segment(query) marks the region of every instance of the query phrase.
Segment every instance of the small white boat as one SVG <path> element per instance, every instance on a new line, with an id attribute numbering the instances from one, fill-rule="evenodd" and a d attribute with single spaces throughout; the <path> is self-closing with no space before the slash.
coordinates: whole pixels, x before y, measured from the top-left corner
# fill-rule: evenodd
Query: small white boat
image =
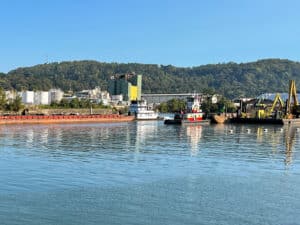
<path id="1" fill-rule="evenodd" d="M 159 117 L 158 113 L 148 107 L 147 103 L 145 100 L 142 100 L 138 101 L 131 101 L 130 108 L 129 107 L 129 112 L 131 115 L 135 115 L 135 118 L 138 120 L 155 120 L 159 119 Z"/>

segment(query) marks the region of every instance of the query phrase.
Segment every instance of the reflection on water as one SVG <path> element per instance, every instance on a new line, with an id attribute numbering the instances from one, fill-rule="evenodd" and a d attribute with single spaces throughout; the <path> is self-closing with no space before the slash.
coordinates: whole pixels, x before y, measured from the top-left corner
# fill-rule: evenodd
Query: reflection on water
<path id="1" fill-rule="evenodd" d="M 191 156 L 195 156 L 197 155 L 199 150 L 199 146 L 198 144 L 201 138 L 202 134 L 202 126 L 200 125 L 193 125 L 191 126 L 187 126 L 186 129 L 186 134 L 188 138 L 190 145 Z"/>
<path id="2" fill-rule="evenodd" d="M 290 165 L 292 162 L 292 160 L 293 150 L 295 146 L 296 136 L 296 132 L 297 132 L 299 128 L 294 126 L 289 126 L 286 130 L 285 135 L 285 139 L 286 151 L 285 149 L 286 156 L 285 161 L 286 165 Z"/>
<path id="3" fill-rule="evenodd" d="M 209 126 L 165 126 L 159 121 L 140 121 L 129 125 L 117 124 L 94 125 L 90 124 L 74 125 L 36 125 L 14 126 L 1 126 L 1 141 L 0 146 L 7 148 L 13 148 L 17 152 L 21 154 L 27 153 L 31 155 L 38 154 L 49 154 L 56 157 L 70 154 L 74 156 L 77 154 L 85 152 L 84 156 L 107 153 L 108 154 L 120 152 L 135 152 L 134 158 L 139 160 L 139 153 L 172 154 L 188 154 L 191 156 L 198 156 L 201 147 L 204 152 L 212 146 L 216 146 L 219 148 L 214 150 L 214 154 L 221 154 L 226 155 L 231 147 L 235 145 L 234 153 L 238 153 L 239 149 L 245 149 L 249 155 L 272 157 L 278 157 L 284 152 L 286 166 L 292 163 L 293 152 L 299 143 L 297 136 L 299 128 L 292 126 L 283 127 L 277 126 L 267 126 L 267 127 L 252 125 L 246 126 L 221 124 Z M 27 149 L 31 151 L 23 151 Z"/>
<path id="4" fill-rule="evenodd" d="M 201 147 L 205 146 L 209 143 L 216 144 L 223 144 L 218 147 L 222 147 L 226 148 L 227 143 L 235 143 L 239 144 L 238 148 L 252 146 L 254 148 L 248 153 L 255 154 L 255 149 L 275 157 L 281 154 L 284 148 L 285 158 L 284 160 L 287 166 L 292 163 L 293 151 L 298 143 L 297 136 L 299 128 L 292 126 L 284 127 L 270 126 L 266 127 L 260 126 L 235 126 L 229 125 L 201 126 L 172 126 L 165 127 L 156 121 L 140 121 L 129 126 L 119 125 L 104 125 L 100 126 L 90 125 L 65 125 L 37 126 L 33 125 L 25 126 L 1 126 L 1 137 L 4 141 L 1 142 L 1 146 L 16 148 L 20 154 L 24 148 L 31 149 L 27 154 L 41 153 L 50 154 L 54 156 L 59 156 L 63 153 L 76 155 L 74 151 L 81 152 L 100 153 L 111 153 L 111 149 L 117 152 L 124 151 L 135 152 L 135 159 L 139 159 L 139 152 L 148 153 L 153 152 L 156 147 L 163 146 L 165 148 L 160 148 L 160 152 L 168 153 L 172 152 L 176 149 L 168 148 L 186 142 L 190 156 L 197 156 Z M 204 140 L 202 134 L 205 133 Z M 160 153 L 156 150 L 155 153 Z"/>
<path id="5" fill-rule="evenodd" d="M 257 130 L 257 138 L 258 142 L 262 142 L 264 138 L 268 138 L 274 154 L 276 154 L 278 150 L 279 151 L 278 147 L 282 142 L 285 143 L 285 148 L 284 153 L 285 151 L 285 157 L 284 161 L 286 165 L 290 165 L 292 162 L 292 156 L 293 150 L 295 147 L 296 138 L 296 134 L 299 129 L 297 126 L 287 126 L 283 128 L 279 127 L 279 128 L 276 127 L 272 129 L 260 127 Z M 265 135 L 268 134 L 268 136 Z"/>
<path id="6" fill-rule="evenodd" d="M 223 124 L 204 126 L 165 126 L 162 121 L 141 121 L 132 123 L 112 124 L 42 125 L 0 126 L 0 224 L 59 224 L 84 224 L 88 225 L 99 224 L 208 224 L 297 224 L 300 218 L 296 212 L 300 211 L 300 176 L 299 133 L 297 128 L 293 127 L 246 125 L 229 125 Z"/>
<path id="7" fill-rule="evenodd" d="M 137 151 L 140 149 L 141 145 L 145 144 L 146 143 L 148 139 L 154 138 L 157 134 L 157 128 L 158 128 L 157 124 L 156 124 L 151 121 L 138 121 L 136 125 L 136 143 Z"/>

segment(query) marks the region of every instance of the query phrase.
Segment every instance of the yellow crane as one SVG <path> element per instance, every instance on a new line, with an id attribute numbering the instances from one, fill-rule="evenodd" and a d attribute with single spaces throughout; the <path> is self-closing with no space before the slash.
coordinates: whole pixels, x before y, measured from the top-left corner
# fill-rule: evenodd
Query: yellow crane
<path id="1" fill-rule="evenodd" d="M 261 118 L 259 119 L 266 118 L 277 118 L 281 116 L 277 113 L 281 113 L 284 107 L 284 103 L 279 93 L 278 92 L 275 96 L 274 100 L 271 107 L 266 107 L 265 104 L 260 104 L 258 105 L 262 108 L 257 111 L 257 118 Z"/>
<path id="2" fill-rule="evenodd" d="M 284 107 L 284 102 L 281 97 L 279 93 L 277 93 L 275 97 L 272 105 L 269 111 L 270 116 L 274 111 L 276 106 L 279 106 L 278 108 L 282 111 Z M 279 102 L 279 105 L 278 104 Z"/>
<path id="3" fill-rule="evenodd" d="M 289 86 L 289 90 L 287 102 L 286 109 L 286 117 L 288 118 L 299 117 L 300 113 L 300 108 L 297 96 L 296 86 L 295 84 L 295 80 L 290 80 Z"/>

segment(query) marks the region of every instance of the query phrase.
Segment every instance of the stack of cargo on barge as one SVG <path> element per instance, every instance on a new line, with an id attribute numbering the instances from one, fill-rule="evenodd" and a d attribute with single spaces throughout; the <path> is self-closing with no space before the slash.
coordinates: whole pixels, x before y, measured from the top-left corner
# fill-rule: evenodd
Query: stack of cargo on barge
<path id="1" fill-rule="evenodd" d="M 36 123 L 41 124 L 62 123 L 102 123 L 125 122 L 133 121 L 135 116 L 129 116 L 114 114 L 92 114 L 90 115 L 6 115 L 0 116 L 0 124 L 27 124 Z"/>

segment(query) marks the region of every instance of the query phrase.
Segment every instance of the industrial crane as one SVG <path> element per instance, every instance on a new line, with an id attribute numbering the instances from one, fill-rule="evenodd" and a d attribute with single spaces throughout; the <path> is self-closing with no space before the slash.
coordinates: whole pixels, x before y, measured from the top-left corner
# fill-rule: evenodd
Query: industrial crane
<path id="1" fill-rule="evenodd" d="M 281 97 L 279 93 L 277 93 L 275 97 L 272 105 L 270 109 L 269 111 L 268 109 L 268 115 L 271 116 L 275 111 L 275 117 L 277 117 L 276 112 L 280 112 L 277 110 L 275 110 L 276 106 L 278 106 L 278 102 L 279 104 L 279 109 L 282 111 L 284 107 L 284 102 Z"/>
<path id="2" fill-rule="evenodd" d="M 261 107 L 257 112 L 257 118 L 278 118 L 282 116 L 280 115 L 284 107 L 284 103 L 279 93 L 278 92 L 275 96 L 274 100 L 271 106 L 272 107 L 267 107 L 266 105 L 259 102 L 257 105 L 257 106 Z"/>
<path id="3" fill-rule="evenodd" d="M 287 102 L 286 109 L 286 116 L 287 118 L 291 118 L 295 117 L 298 118 L 300 114 L 300 108 L 297 96 L 296 86 L 295 84 L 295 80 L 290 80 L 289 86 L 289 90 Z"/>

